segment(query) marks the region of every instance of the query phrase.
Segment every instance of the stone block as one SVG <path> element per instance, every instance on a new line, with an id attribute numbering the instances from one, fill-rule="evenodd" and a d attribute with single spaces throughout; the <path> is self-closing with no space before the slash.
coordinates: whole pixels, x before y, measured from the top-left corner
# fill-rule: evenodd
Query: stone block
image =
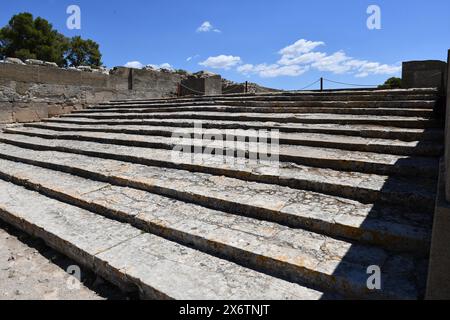
<path id="1" fill-rule="evenodd" d="M 402 84 L 403 88 L 442 88 L 444 85 L 447 70 L 447 66 L 446 62 L 435 60 L 429 60 L 425 61 L 415 61 L 403 62 L 402 71 Z"/>
<path id="2" fill-rule="evenodd" d="M 15 58 L 7 57 L 5 60 L 6 63 L 15 64 L 21 65 L 25 65 L 25 64 L 21 59 Z"/>
<path id="3" fill-rule="evenodd" d="M 14 122 L 13 121 L 12 104 L 8 102 L 0 102 L 0 123 L 4 123 L 3 124 Z"/>
<path id="4" fill-rule="evenodd" d="M 82 109 L 82 108 L 81 104 L 80 106 L 73 105 L 75 106 L 59 105 L 49 105 L 48 108 L 48 117 L 51 117 L 58 116 L 63 114 L 67 114 L 76 110 Z"/>
<path id="5" fill-rule="evenodd" d="M 434 221 L 431 247 L 426 299 L 431 300 L 450 300 L 450 203 L 445 200 L 445 175 L 444 164 L 442 161 L 440 168 L 440 174 L 438 192 L 434 217 Z"/>
<path id="6" fill-rule="evenodd" d="M 181 81 L 181 96 L 188 95 L 218 95 L 222 94 L 222 83 L 221 76 L 217 75 L 213 75 L 215 76 L 197 78 L 199 77 L 189 77 L 186 79 Z"/>
<path id="7" fill-rule="evenodd" d="M 49 67 L 53 67 L 57 68 L 58 66 L 56 63 L 52 62 L 44 61 L 44 65 Z"/>
<path id="8" fill-rule="evenodd" d="M 25 63 L 29 65 L 43 65 L 44 63 L 44 61 L 35 59 L 28 59 L 24 61 L 26 62 Z"/>
<path id="9" fill-rule="evenodd" d="M 13 122 L 30 122 L 39 121 L 45 118 L 48 118 L 48 103 L 39 103 L 33 102 L 27 103 L 21 102 L 19 103 L 14 103 L 12 108 L 13 118 Z"/>

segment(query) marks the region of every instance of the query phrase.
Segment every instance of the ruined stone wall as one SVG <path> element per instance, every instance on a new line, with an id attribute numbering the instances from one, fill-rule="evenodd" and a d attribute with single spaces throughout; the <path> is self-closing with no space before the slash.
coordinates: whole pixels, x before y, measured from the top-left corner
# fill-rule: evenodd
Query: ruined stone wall
<path id="1" fill-rule="evenodd" d="M 179 74 L 149 70 L 139 70 L 120 67 L 113 70 L 108 74 L 64 69 L 47 66 L 11 64 L 0 63 L 0 123 L 39 121 L 40 119 L 65 113 L 100 102 L 117 99 L 134 98 L 138 99 L 171 97 L 176 96 L 178 85 L 183 77 Z"/>

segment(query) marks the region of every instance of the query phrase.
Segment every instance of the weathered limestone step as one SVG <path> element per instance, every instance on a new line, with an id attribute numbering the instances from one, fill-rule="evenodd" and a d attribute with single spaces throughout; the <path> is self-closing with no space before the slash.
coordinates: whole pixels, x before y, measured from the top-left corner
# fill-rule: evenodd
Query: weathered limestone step
<path id="1" fill-rule="evenodd" d="M 437 92 L 407 93 L 400 94 L 396 93 L 393 94 L 385 92 L 385 94 L 364 93 L 348 94 L 341 94 L 330 92 L 325 92 L 321 93 L 306 93 L 288 96 L 284 95 L 258 95 L 236 96 L 224 95 L 215 97 L 215 99 L 237 100 L 246 101 L 388 101 L 411 100 L 436 100 L 439 96 Z"/>
<path id="2" fill-rule="evenodd" d="M 419 141 L 409 142 L 387 139 L 375 139 L 360 137 L 351 137 L 339 135 L 332 135 L 316 133 L 285 133 L 281 132 L 279 136 L 279 143 L 287 145 L 301 145 L 317 147 L 333 148 L 358 151 L 384 153 L 400 155 L 411 155 L 440 157 L 443 153 L 443 143 L 433 142 L 424 143 Z M 128 126 L 117 126 L 97 125 L 93 126 L 84 125 L 37 123 L 24 124 L 25 127 L 34 128 L 64 132 L 70 131 L 77 132 L 93 132 L 116 133 L 151 136 L 173 137 L 174 135 L 179 134 L 193 138 L 196 131 L 194 128 L 154 127 L 144 126 L 137 126 L 132 129 Z M 222 129 L 203 129 L 200 134 L 207 135 L 220 134 L 238 139 L 242 139 L 245 137 L 256 137 L 256 131 L 238 129 L 233 131 L 229 131 Z"/>
<path id="3" fill-rule="evenodd" d="M 287 123 L 265 122 L 249 122 L 218 121 L 186 120 L 168 120 L 164 119 L 156 120 L 142 120 L 138 119 L 126 120 L 94 120 L 83 118 L 51 118 L 44 121 L 48 123 L 88 125 L 128 126 L 130 129 L 138 126 L 165 126 L 183 128 L 192 128 L 196 125 L 200 125 L 206 129 L 256 129 L 279 130 L 280 132 L 297 133 L 301 132 L 306 133 L 316 133 L 355 136 L 371 138 L 394 139 L 406 141 L 435 140 L 443 141 L 444 134 L 442 129 L 423 129 L 403 128 L 369 125 L 350 125 L 328 124 L 309 124 Z"/>
<path id="4" fill-rule="evenodd" d="M 431 92 L 394 94 L 387 92 L 376 94 L 372 93 L 352 94 L 336 94 L 328 92 L 326 93 L 305 93 L 293 95 L 277 95 L 271 94 L 267 95 L 261 94 L 253 95 L 255 94 L 227 95 L 205 96 L 186 97 L 154 99 L 134 99 L 120 100 L 100 103 L 100 105 L 117 105 L 134 103 L 137 104 L 150 104 L 173 103 L 209 102 L 218 101 L 246 101 L 285 102 L 320 101 L 330 102 L 373 101 L 383 101 L 387 102 L 404 101 L 434 101 L 440 98 L 438 91 Z"/>
<path id="5" fill-rule="evenodd" d="M 302 283 L 327 290 L 334 290 L 343 296 L 362 297 L 418 298 L 418 285 L 415 273 L 420 262 L 406 255 L 394 255 L 382 250 L 341 241 L 298 229 L 292 229 L 275 224 L 227 214 L 133 189 L 114 186 L 99 182 L 95 182 L 63 173 L 2 160 L 0 168 L 4 179 L 9 179 L 13 182 L 37 190 L 42 193 L 77 206 L 88 208 L 104 215 L 127 222 L 146 231 L 218 256 L 238 262 L 271 274 L 280 275 L 288 280 Z M 372 293 L 367 289 L 367 268 L 372 265 L 378 265 L 384 272 L 386 286 L 382 292 Z M 403 274 L 390 272 L 403 268 Z M 412 267 L 405 271 L 403 263 Z"/>
<path id="6" fill-rule="evenodd" d="M 355 108 L 376 109 L 376 108 L 389 109 L 434 109 L 436 106 L 436 99 L 431 100 L 406 100 L 384 101 L 375 101 L 371 100 L 361 101 L 298 101 L 291 102 L 277 101 L 243 101 L 237 100 L 235 101 L 217 100 L 217 103 L 221 103 L 233 106 L 256 107 L 260 108 L 281 107 L 309 107 L 338 108 L 349 109 L 351 110 Z"/>
<path id="7" fill-rule="evenodd" d="M 320 110 L 325 113 L 331 113 L 330 110 L 342 110 L 342 112 L 357 112 L 358 109 L 362 109 L 368 112 L 375 112 L 379 109 L 392 112 L 406 110 L 421 110 L 430 112 L 435 108 L 436 104 L 435 100 L 425 101 L 415 101 L 411 100 L 403 101 L 354 101 L 350 102 L 338 101 L 270 101 L 272 102 L 264 101 L 215 100 L 211 101 L 174 102 L 158 103 L 133 103 L 133 102 L 118 104 L 105 104 L 95 105 L 89 108 L 102 110 L 117 109 L 121 110 L 126 109 L 140 110 L 141 109 L 147 109 L 151 110 L 166 109 L 173 112 L 185 110 L 197 111 L 207 107 L 212 109 L 220 107 L 226 107 L 230 110 L 235 112 L 240 109 L 245 110 L 257 109 L 270 114 L 270 110 L 280 110 L 280 109 L 293 110 L 291 112 L 301 111 Z"/>
<path id="8" fill-rule="evenodd" d="M 52 159 L 58 159 L 62 157 L 62 162 L 71 163 L 74 168 L 76 164 L 91 163 L 91 158 L 85 156 L 96 157 L 97 164 L 101 167 L 122 168 L 114 173 L 119 174 L 125 170 L 133 170 L 136 165 L 137 170 L 143 171 L 142 176 L 153 173 L 157 176 L 163 174 L 159 171 L 174 172 L 175 176 L 186 176 L 187 172 L 196 177 L 200 173 L 239 179 L 246 181 L 258 182 L 323 193 L 352 199 L 366 203 L 387 203 L 411 208 L 415 210 L 433 211 L 435 200 L 436 181 L 420 177 L 407 179 L 403 178 L 375 175 L 353 172 L 342 172 L 329 169 L 323 169 L 291 164 L 281 164 L 279 168 L 275 167 L 270 163 L 250 161 L 242 165 L 235 163 L 229 166 L 233 159 L 214 156 L 205 156 L 198 164 L 189 159 L 177 158 L 176 161 L 172 159 L 173 153 L 166 150 L 134 148 L 78 141 L 62 141 L 58 142 L 36 138 L 9 136 L 0 147 L 0 156 L 6 159 L 34 164 L 44 165 L 40 162 L 27 162 L 41 159 L 46 162 L 53 163 Z M 32 150 L 46 150 L 59 152 L 41 152 Z M 125 161 L 117 164 L 114 160 Z M 61 155 L 60 152 L 66 152 L 67 154 Z"/>
<path id="9" fill-rule="evenodd" d="M 368 116 L 357 115 L 359 116 L 332 114 L 264 114 L 238 113 L 202 112 L 200 113 L 180 112 L 178 113 L 158 113 L 150 114 L 128 113 L 125 114 L 115 113 L 71 114 L 61 115 L 62 118 L 83 118 L 100 120 L 105 119 L 186 119 L 209 120 L 227 120 L 243 122 L 252 121 L 257 121 L 287 123 L 333 124 L 367 124 L 393 126 L 411 128 L 420 128 L 441 127 L 441 122 L 433 119 L 414 117 Z"/>
<path id="10" fill-rule="evenodd" d="M 323 295 L 316 291 L 266 275 L 150 234 L 145 234 L 140 230 L 129 225 L 105 218 L 97 214 L 51 199 L 40 194 L 0 180 L 0 218 L 20 229 L 44 240 L 49 246 L 91 269 L 126 290 L 138 287 L 143 298 L 172 299 L 317 299 Z"/>
<path id="11" fill-rule="evenodd" d="M 383 247 L 391 250 L 409 252 L 426 255 L 428 251 L 432 218 L 431 212 L 415 211 L 404 208 L 364 204 L 344 198 L 329 196 L 323 194 L 273 185 L 264 184 L 185 171 L 135 165 L 132 166 L 115 161 L 77 156 L 70 159 L 68 154 L 52 154 L 57 159 L 49 159 L 49 154 L 39 154 L 30 159 L 11 156 L 0 156 L 15 161 L 74 174 L 121 186 L 139 189 L 208 207 L 213 209 L 275 222 L 298 228 L 306 228 L 312 231 Z M 0 160 L 7 167 L 8 162 Z M 76 162 L 75 158 L 84 162 Z M 21 167 L 18 163 L 15 167 Z"/>
<path id="12" fill-rule="evenodd" d="M 438 158 L 411 157 L 374 153 L 302 146 L 279 146 L 279 150 L 274 151 L 265 143 L 258 143 L 226 144 L 222 141 L 207 141 L 199 139 L 183 139 L 122 134 L 90 132 L 70 132 L 60 133 L 48 130 L 27 127 L 19 128 L 3 129 L 8 140 L 8 134 L 42 138 L 55 140 L 57 144 L 65 140 L 74 141 L 89 141 L 106 144 L 145 148 L 173 150 L 177 148 L 185 151 L 183 158 L 190 159 L 193 153 L 197 153 L 201 156 L 208 149 L 215 154 L 225 154 L 239 158 L 244 157 L 254 159 L 260 159 L 267 156 L 263 152 L 269 152 L 271 157 L 277 156 L 279 161 L 324 168 L 329 168 L 337 170 L 354 171 L 366 173 L 406 176 L 418 176 L 432 178 L 437 177 L 438 165 Z M 0 135 L 0 141 L 4 140 L 5 135 Z"/>
<path id="13" fill-rule="evenodd" d="M 199 111 L 216 112 L 239 113 L 310 113 L 314 113 L 362 115 L 402 116 L 421 117 L 432 117 L 435 113 L 432 109 L 390 108 L 355 108 L 351 109 L 347 108 L 333 108 L 311 107 L 286 107 L 282 106 L 278 107 L 268 107 L 264 108 L 258 107 L 232 107 L 224 105 L 209 106 L 205 106 L 172 108 L 168 107 L 134 108 L 133 106 L 117 108 L 90 108 L 83 110 L 72 112 L 73 115 L 82 114 L 100 113 L 104 112 L 115 113 L 140 113 L 142 114 L 168 112 L 190 112 Z"/>
<path id="14" fill-rule="evenodd" d="M 222 105 L 248 108 L 253 107 L 257 107 L 262 109 L 271 108 L 329 108 L 352 109 L 356 108 L 377 109 L 381 108 L 386 109 L 420 109 L 433 110 L 436 106 L 437 98 L 431 96 L 428 100 L 414 99 L 407 100 L 399 99 L 392 101 L 369 99 L 357 101 L 348 101 L 329 99 L 306 99 L 295 101 L 283 99 L 272 99 L 266 100 L 265 98 L 255 99 L 228 99 L 224 97 L 222 98 L 185 101 L 183 100 L 153 102 L 137 101 L 132 101 L 117 103 L 102 103 L 89 107 L 92 108 L 104 109 L 117 108 L 121 109 L 124 108 L 162 108 L 175 109 L 191 107 L 212 106 Z M 410 100 L 414 103 L 409 104 Z"/>
<path id="15" fill-rule="evenodd" d="M 383 90 L 369 91 L 365 90 L 351 91 L 330 91 L 320 92 L 314 91 L 292 92 L 260 93 L 256 94 L 252 93 L 230 94 L 226 95 L 200 96 L 179 98 L 165 98 L 143 99 L 130 99 L 114 100 L 110 102 L 116 104 L 134 102 L 143 102 L 141 103 L 156 102 L 187 101 L 201 101 L 215 99 L 225 99 L 230 100 L 234 99 L 243 100 L 248 99 L 252 100 L 257 99 L 268 101 L 273 99 L 278 100 L 304 100 L 308 101 L 316 99 L 321 100 L 332 100 L 351 101 L 352 99 L 361 100 L 383 100 L 387 101 L 392 100 L 435 100 L 439 93 L 437 89 L 408 89 L 406 90 Z"/>

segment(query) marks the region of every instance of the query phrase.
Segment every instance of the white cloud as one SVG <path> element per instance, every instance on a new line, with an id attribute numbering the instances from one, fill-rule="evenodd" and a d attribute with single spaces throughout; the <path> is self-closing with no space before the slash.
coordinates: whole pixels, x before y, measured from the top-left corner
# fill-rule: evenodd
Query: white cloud
<path id="1" fill-rule="evenodd" d="M 159 65 L 151 64 L 149 64 L 146 66 L 152 68 L 156 70 L 165 69 L 170 70 L 174 70 L 174 68 L 168 63 L 164 63 Z"/>
<path id="2" fill-rule="evenodd" d="M 232 67 L 236 66 L 241 63 L 241 58 L 237 56 L 227 55 L 218 55 L 220 56 L 210 57 L 204 61 L 199 63 L 199 65 L 206 67 L 218 69 L 223 69 L 228 70 Z"/>
<path id="3" fill-rule="evenodd" d="M 263 78 L 272 78 L 282 76 L 298 76 L 304 73 L 309 70 L 309 67 L 307 66 L 302 67 L 297 65 L 283 66 L 276 64 L 266 65 L 268 64 L 261 64 L 257 65 L 245 64 L 245 65 L 238 67 L 237 70 L 239 72 L 247 75 L 253 73 L 258 75 Z"/>
<path id="4" fill-rule="evenodd" d="M 159 65 L 153 64 L 144 65 L 144 64 L 138 61 L 130 61 L 125 64 L 124 67 L 139 69 L 141 69 L 145 67 L 149 67 L 154 69 L 157 70 L 163 69 L 174 70 L 174 68 L 168 63 L 164 63 Z"/>
<path id="5" fill-rule="evenodd" d="M 237 71 L 244 74 L 248 74 L 254 72 L 254 65 L 250 64 L 246 64 L 239 66 L 237 69 Z"/>
<path id="6" fill-rule="evenodd" d="M 127 62 L 124 66 L 124 67 L 131 68 L 140 69 L 144 67 L 144 66 L 141 62 L 137 61 L 129 61 L 131 62 Z"/>
<path id="7" fill-rule="evenodd" d="M 186 60 L 188 62 L 192 61 L 192 60 L 200 57 L 200 55 L 196 54 L 196 55 L 188 57 Z"/>
<path id="8" fill-rule="evenodd" d="M 304 39 L 300 39 L 293 44 L 288 46 L 284 48 L 279 51 L 279 54 L 287 56 L 297 56 L 297 55 L 306 53 L 310 52 L 316 48 L 317 47 L 323 45 L 325 45 L 325 43 L 320 41 L 319 42 L 309 41 Z"/>
<path id="9" fill-rule="evenodd" d="M 352 58 L 347 57 L 343 51 L 339 51 L 330 55 L 324 55 L 315 61 L 311 63 L 312 67 L 320 71 L 327 72 L 331 72 L 337 74 L 341 74 L 349 72 L 352 68 L 352 64 L 349 60 Z"/>
<path id="10" fill-rule="evenodd" d="M 355 59 L 349 56 L 342 50 L 330 54 L 314 50 L 318 47 L 326 44 L 321 41 L 309 41 L 304 39 L 300 39 L 293 44 L 282 49 L 278 52 L 281 56 L 277 63 L 273 64 L 265 64 L 254 65 L 248 64 L 238 67 L 237 71 L 244 74 L 257 74 L 262 77 L 293 76 L 297 76 L 302 74 L 311 69 L 315 69 L 322 72 L 330 72 L 336 74 L 352 74 L 356 77 L 366 77 L 370 75 L 392 75 L 400 72 L 401 66 L 397 64 L 396 65 L 382 64 L 377 62 Z"/>
<path id="11" fill-rule="evenodd" d="M 307 64 L 309 64 L 319 60 L 325 57 L 326 55 L 325 53 L 317 52 L 310 52 L 302 54 L 296 56 L 292 55 L 282 55 L 281 59 L 278 62 L 279 64 L 284 65 Z"/>
<path id="12" fill-rule="evenodd" d="M 220 33 L 221 31 L 213 26 L 209 21 L 204 21 L 201 26 L 197 28 L 197 32 L 213 32 Z"/>

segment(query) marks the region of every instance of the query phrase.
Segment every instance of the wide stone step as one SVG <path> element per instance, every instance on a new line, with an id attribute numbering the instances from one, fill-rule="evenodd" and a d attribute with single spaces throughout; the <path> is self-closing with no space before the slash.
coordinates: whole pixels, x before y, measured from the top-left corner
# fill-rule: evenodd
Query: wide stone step
<path id="1" fill-rule="evenodd" d="M 431 211 L 420 211 L 384 205 L 364 204 L 353 200 L 302 190 L 297 190 L 281 186 L 257 183 L 200 173 L 191 173 L 187 171 L 137 165 L 126 165 L 126 163 L 72 155 L 73 159 L 67 154 L 40 152 L 24 152 L 29 159 L 17 155 L 17 150 L 0 154 L 2 158 L 79 175 L 121 186 L 131 187 L 194 203 L 214 209 L 275 222 L 294 227 L 306 228 L 313 231 L 379 246 L 392 250 L 426 254 L 429 248 L 429 242 L 432 219 Z M 116 173 L 117 168 L 121 169 Z"/>
<path id="2" fill-rule="evenodd" d="M 444 134 L 442 129 L 424 129 L 402 128 L 384 126 L 368 125 L 350 125 L 328 124 L 309 124 L 287 123 L 265 122 L 249 122 L 210 120 L 206 121 L 198 120 L 180 120 L 176 119 L 170 120 L 163 119 L 157 120 L 144 120 L 140 119 L 124 120 L 95 120 L 83 118 L 53 118 L 45 120 L 46 123 L 71 124 L 87 126 L 97 125 L 120 126 L 127 126 L 131 131 L 138 126 L 150 126 L 154 127 L 163 126 L 182 128 L 192 128 L 196 125 L 201 126 L 206 129 L 256 129 L 279 130 L 280 132 L 295 133 L 313 133 L 356 136 L 371 138 L 392 139 L 407 141 L 415 141 L 436 140 L 443 141 Z"/>
<path id="3" fill-rule="evenodd" d="M 438 99 L 439 95 L 435 92 L 433 93 L 398 94 L 346 94 L 335 94 L 331 93 L 325 94 L 302 94 L 290 96 L 275 95 L 267 96 L 262 95 L 244 96 L 239 97 L 226 95 L 218 96 L 214 99 L 221 99 L 229 101 L 237 100 L 242 101 L 404 101 L 413 100 L 411 101 L 426 100 L 430 101 Z"/>
<path id="4" fill-rule="evenodd" d="M 358 115 L 320 114 L 278 114 L 238 113 L 202 112 L 191 113 L 189 112 L 180 112 L 178 113 L 156 113 L 150 114 L 128 113 L 124 114 L 120 113 L 103 113 L 81 114 L 71 114 L 61 115 L 62 118 L 82 118 L 102 120 L 109 119 L 186 119 L 209 120 L 227 120 L 243 122 L 256 121 L 286 123 L 332 124 L 366 124 L 392 126 L 407 128 L 424 128 L 441 127 L 441 122 L 437 120 L 418 117 L 368 116 Z"/>
<path id="5" fill-rule="evenodd" d="M 269 108 L 280 107 L 287 108 L 291 107 L 330 108 L 351 109 L 348 111 L 352 111 L 355 109 L 387 109 L 385 110 L 394 109 L 425 109 L 432 110 L 437 106 L 435 98 L 431 100 L 405 100 L 383 101 L 375 101 L 371 100 L 361 101 L 289 101 L 245 101 L 239 100 L 233 101 L 221 100 L 217 100 L 216 103 L 229 105 L 230 106 L 252 107 L 259 108 Z"/>
<path id="6" fill-rule="evenodd" d="M 124 223 L 112 220 L 86 210 L 61 202 L 25 188 L 0 180 L 0 218 L 20 229 L 43 240 L 51 247 L 94 271 L 127 291 L 139 288 L 142 298 L 171 299 L 318 299 L 323 296 L 320 292 L 258 272 L 148 233 Z"/>
<path id="7" fill-rule="evenodd" d="M 308 101 L 262 101 L 218 100 L 210 100 L 212 101 L 172 102 L 162 102 L 144 103 L 134 102 L 115 104 L 101 104 L 92 106 L 89 109 L 107 110 L 112 109 L 148 109 L 152 110 L 163 109 L 176 112 L 184 109 L 194 111 L 207 107 L 213 108 L 216 107 L 227 107 L 231 111 L 237 112 L 238 109 L 247 110 L 253 108 L 268 113 L 272 110 L 284 109 L 289 110 L 303 112 L 310 110 L 318 110 L 324 112 L 337 109 L 343 112 L 355 112 L 359 109 L 367 110 L 367 112 L 376 112 L 375 110 L 381 109 L 386 111 L 395 110 L 399 112 L 402 110 L 417 110 L 432 111 L 436 105 L 436 100 L 381 101 Z"/>
<path id="8" fill-rule="evenodd" d="M 115 159 L 129 163 L 140 164 L 163 168 L 170 171 L 179 169 L 195 173 L 210 174 L 243 180 L 283 186 L 298 189 L 324 193 L 331 195 L 348 198 L 368 203 L 386 203 L 432 212 L 435 200 L 436 181 L 422 177 L 404 178 L 377 175 L 354 172 L 345 172 L 284 163 L 275 168 L 272 163 L 249 161 L 243 165 L 233 162 L 233 158 L 210 155 L 202 157 L 201 161 L 197 162 L 181 157 L 173 159 L 174 155 L 171 151 L 156 149 L 146 149 L 79 141 L 59 141 L 21 136 L 5 135 L 0 150 L 1 157 L 18 161 L 25 161 L 24 158 L 35 159 L 38 152 L 33 150 L 42 150 L 66 152 L 70 154 L 65 161 L 72 159 L 80 159 L 80 163 L 87 160 L 83 155 L 97 157 L 98 163 Z M 59 153 L 46 152 L 38 156 L 48 155 L 58 158 Z M 186 172 L 182 173 L 175 171 L 177 175 L 186 175 Z"/>
<path id="9" fill-rule="evenodd" d="M 359 297 L 418 298 L 420 285 L 415 275 L 421 261 L 405 255 L 396 255 L 376 248 L 362 246 L 297 229 L 292 229 L 275 224 L 232 215 L 152 194 L 144 191 L 110 185 L 100 182 L 96 182 L 67 174 L 6 161 L 2 161 L 1 169 L 4 174 L 4 178 L 60 200 L 91 210 L 111 218 L 127 222 L 143 230 L 179 243 L 193 247 L 206 253 L 210 253 L 295 282 L 334 291 L 344 296 Z M 385 274 L 383 291 L 371 292 L 367 289 L 367 268 L 372 265 L 378 265 Z M 411 267 L 405 270 L 405 264 Z"/>
<path id="10" fill-rule="evenodd" d="M 331 91 L 319 92 L 315 91 L 299 92 L 270 93 L 264 94 L 263 93 L 253 94 L 249 93 L 221 95 L 201 96 L 177 98 L 132 99 L 114 100 L 105 104 L 111 103 L 116 104 L 133 102 L 144 103 L 155 102 L 188 101 L 206 101 L 214 99 L 241 100 L 259 100 L 268 101 L 272 100 L 287 101 L 306 101 L 317 100 L 332 101 L 371 100 L 369 101 L 377 100 L 385 101 L 396 100 L 433 100 L 437 99 L 439 93 L 437 89 L 410 89 L 406 90 L 387 90 L 367 91 L 363 90 L 353 91 Z"/>
<path id="11" fill-rule="evenodd" d="M 162 107 L 140 108 L 127 107 L 119 108 L 91 108 L 77 111 L 72 113 L 73 115 L 82 114 L 100 113 L 104 112 L 115 113 L 139 113 L 144 114 L 166 112 L 184 112 L 205 111 L 210 112 L 247 113 L 323 113 L 359 115 L 405 116 L 418 117 L 431 117 L 436 113 L 431 109 L 415 109 L 405 108 L 401 109 L 375 108 L 333 108 L 311 107 L 268 107 L 264 108 L 258 107 L 235 107 L 216 105 L 218 106 L 179 107 L 179 108 Z"/>
<path id="12" fill-rule="evenodd" d="M 372 152 L 411 156 L 413 155 L 437 157 L 443 155 L 443 147 L 442 143 L 434 142 L 425 142 L 418 141 L 408 142 L 396 140 L 384 139 L 375 139 L 359 137 L 353 137 L 338 135 L 332 135 L 316 133 L 287 133 L 281 132 L 279 135 L 279 143 L 285 145 L 300 145 L 316 147 L 332 148 L 356 151 Z M 118 133 L 134 135 L 172 137 L 180 134 L 194 138 L 195 133 L 199 131 L 192 128 L 157 127 L 141 126 L 137 126 L 132 129 L 128 126 L 86 125 L 61 124 L 39 123 L 24 124 L 25 127 L 52 130 L 60 132 L 87 132 Z M 235 139 L 241 139 L 252 137 L 257 137 L 257 132 L 248 130 L 201 129 L 200 135 L 216 135 L 218 134 Z"/>
<path id="13" fill-rule="evenodd" d="M 111 144 L 134 147 L 139 147 L 141 153 L 146 151 L 150 148 L 183 151 L 182 158 L 191 159 L 193 154 L 197 153 L 200 159 L 206 153 L 212 154 L 227 155 L 238 158 L 245 158 L 263 160 L 268 158 L 275 159 L 274 165 L 278 165 L 278 161 L 338 170 L 355 171 L 366 173 L 406 176 L 418 176 L 432 178 L 437 177 L 438 165 L 438 158 L 408 157 L 395 155 L 343 150 L 326 148 L 319 148 L 304 146 L 271 146 L 264 142 L 252 143 L 229 143 L 217 140 L 211 141 L 199 139 L 178 139 L 163 137 L 152 137 L 136 135 L 90 132 L 70 132 L 60 133 L 55 131 L 32 128 L 18 128 L 4 129 L 5 135 L 0 136 L 0 140 L 9 139 L 8 134 L 42 138 L 47 139 L 52 139 L 56 145 L 66 140 L 74 142 L 79 141 L 89 141 L 106 144 Z"/>

